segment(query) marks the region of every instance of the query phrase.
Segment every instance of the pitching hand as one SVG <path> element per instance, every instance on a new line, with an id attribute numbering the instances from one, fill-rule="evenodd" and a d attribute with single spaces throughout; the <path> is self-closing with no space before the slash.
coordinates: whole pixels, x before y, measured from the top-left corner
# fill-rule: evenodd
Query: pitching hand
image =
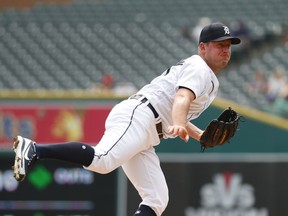
<path id="1" fill-rule="evenodd" d="M 168 133 L 169 133 L 174 136 L 179 136 L 183 141 L 188 142 L 189 138 L 188 132 L 186 128 L 182 126 L 174 125 L 173 126 L 169 126 L 168 129 Z"/>

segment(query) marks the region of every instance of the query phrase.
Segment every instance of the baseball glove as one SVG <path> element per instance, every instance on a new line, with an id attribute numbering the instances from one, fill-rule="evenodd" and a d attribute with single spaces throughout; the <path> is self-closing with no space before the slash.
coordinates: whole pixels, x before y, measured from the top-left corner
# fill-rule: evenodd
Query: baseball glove
<path id="1" fill-rule="evenodd" d="M 222 145 L 230 141 L 230 140 L 235 134 L 237 130 L 238 124 L 240 117 L 237 113 L 237 112 L 233 110 L 229 107 L 222 112 L 218 118 L 211 121 L 206 128 L 201 137 L 200 140 L 201 148 L 203 152 L 206 148 L 211 148 L 216 146 L 218 145 Z"/>

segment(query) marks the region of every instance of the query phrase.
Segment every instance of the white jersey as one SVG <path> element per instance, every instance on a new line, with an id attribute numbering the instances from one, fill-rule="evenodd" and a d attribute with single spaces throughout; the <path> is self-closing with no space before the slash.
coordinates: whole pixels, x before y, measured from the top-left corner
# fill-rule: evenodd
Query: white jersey
<path id="1" fill-rule="evenodd" d="M 172 125 L 172 108 L 175 96 L 179 87 L 183 87 L 189 89 L 194 92 L 196 98 L 190 106 L 187 118 L 188 121 L 195 119 L 210 105 L 215 98 L 219 87 L 219 82 L 215 74 L 202 58 L 198 55 L 194 55 L 184 60 L 180 61 L 177 65 L 173 66 L 167 70 L 161 75 L 152 80 L 150 84 L 144 86 L 137 94 L 141 94 L 145 96 L 157 111 L 162 121 L 164 136 L 165 138 L 170 137 L 166 132 L 169 125 Z"/>
<path id="2" fill-rule="evenodd" d="M 213 71 L 207 65 L 199 55 L 193 55 L 167 70 L 161 75 L 157 77 L 139 91 L 138 96 L 134 95 L 118 104 L 112 109 L 105 123 L 105 132 L 101 140 L 95 147 L 94 159 L 91 165 L 84 168 L 100 173 L 105 173 L 118 167 L 121 165 L 126 175 L 138 191 L 141 196 L 142 200 L 141 204 L 152 207 L 157 216 L 161 216 L 168 202 L 168 190 L 165 178 L 160 166 L 159 159 L 155 151 L 154 147 L 160 143 L 159 125 L 164 138 L 173 138 L 175 137 L 167 133 L 167 127 L 173 124 L 171 112 L 174 100 L 177 90 L 181 87 L 189 89 L 195 93 L 196 98 L 190 106 L 187 118 L 187 121 L 193 120 L 201 114 L 211 103 L 215 97 L 219 86 L 219 83 Z M 155 115 L 156 110 L 159 116 Z"/>

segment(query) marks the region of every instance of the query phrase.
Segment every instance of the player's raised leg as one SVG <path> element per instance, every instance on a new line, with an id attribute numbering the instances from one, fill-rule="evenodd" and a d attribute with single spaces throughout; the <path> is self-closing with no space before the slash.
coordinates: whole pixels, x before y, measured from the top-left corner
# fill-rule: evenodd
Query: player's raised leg
<path id="1" fill-rule="evenodd" d="M 51 159 L 64 161 L 83 166 L 89 166 L 94 158 L 94 148 L 87 144 L 78 142 L 74 142 L 47 144 L 39 144 L 29 139 L 19 136 L 14 138 L 13 148 L 15 152 L 15 159 L 14 166 L 12 167 L 14 174 L 15 179 L 18 181 L 23 181 L 32 165 L 39 159 Z"/>

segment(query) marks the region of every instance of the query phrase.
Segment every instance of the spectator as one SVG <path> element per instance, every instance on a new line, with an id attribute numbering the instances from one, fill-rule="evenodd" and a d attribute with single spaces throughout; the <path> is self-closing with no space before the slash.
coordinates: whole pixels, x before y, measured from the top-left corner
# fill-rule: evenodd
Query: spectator
<path id="1" fill-rule="evenodd" d="M 133 83 L 130 82 L 123 78 L 119 80 L 115 81 L 113 76 L 111 74 L 107 73 L 103 75 L 101 79 L 101 82 L 97 83 L 96 84 L 92 86 L 91 90 L 96 92 L 96 94 L 103 96 L 109 97 L 113 96 L 116 97 L 126 97 L 130 95 L 135 94 L 138 90 Z"/>
<path id="2" fill-rule="evenodd" d="M 288 101 L 288 82 L 287 80 L 284 86 L 279 93 L 279 98 L 283 99 Z"/>
<path id="3" fill-rule="evenodd" d="M 241 38 L 241 41 L 243 41 L 243 44 L 241 44 L 241 47 L 248 49 L 250 46 L 250 37 L 251 32 L 249 28 L 242 20 L 239 19 L 231 23 L 231 30 L 232 34 L 237 35 L 237 37 Z"/>
<path id="4" fill-rule="evenodd" d="M 257 69 L 252 80 L 248 85 L 246 89 L 249 94 L 265 94 L 267 90 L 267 81 L 264 73 L 261 69 Z"/>
<path id="5" fill-rule="evenodd" d="M 267 86 L 266 98 L 268 102 L 273 103 L 275 100 L 279 95 L 281 90 L 282 90 L 286 83 L 286 78 L 282 67 L 276 67 L 273 72 L 269 77 L 268 79 Z"/>
<path id="6" fill-rule="evenodd" d="M 114 89 L 114 95 L 120 97 L 125 97 L 129 95 L 135 94 L 138 90 L 133 83 L 130 82 L 126 80 L 122 80 L 116 83 L 118 84 L 115 84 Z"/>
<path id="7" fill-rule="evenodd" d="M 237 37 L 241 38 L 241 42 L 242 41 L 244 42 L 234 50 L 233 59 L 231 60 L 235 61 L 238 61 L 242 59 L 243 57 L 247 57 L 250 55 L 251 45 L 250 47 L 251 41 L 251 30 L 248 26 L 248 25 L 243 22 L 243 21 L 239 19 L 231 22 L 231 30 L 232 34 L 237 35 Z"/>
<path id="8" fill-rule="evenodd" d="M 192 33 L 192 38 L 198 45 L 199 41 L 198 42 L 199 38 L 201 31 L 202 30 L 204 26 L 209 25 L 211 23 L 211 19 L 208 17 L 204 17 L 200 18 L 197 25 L 193 28 Z"/>
<path id="9" fill-rule="evenodd" d="M 276 108 L 279 115 L 285 118 L 288 118 L 288 83 L 287 80 L 284 86 L 279 93 L 279 98 L 278 96 L 275 100 L 275 108 Z"/>
<path id="10" fill-rule="evenodd" d="M 101 82 L 97 83 L 93 86 L 92 86 L 91 90 L 95 91 L 99 94 L 102 95 L 109 96 L 113 95 L 114 79 L 112 75 L 108 73 L 104 73 L 101 79 Z"/>
<path id="11" fill-rule="evenodd" d="M 101 82 L 102 86 L 103 89 L 109 91 L 113 89 L 114 80 L 112 75 L 107 73 L 103 75 L 102 78 Z"/>

